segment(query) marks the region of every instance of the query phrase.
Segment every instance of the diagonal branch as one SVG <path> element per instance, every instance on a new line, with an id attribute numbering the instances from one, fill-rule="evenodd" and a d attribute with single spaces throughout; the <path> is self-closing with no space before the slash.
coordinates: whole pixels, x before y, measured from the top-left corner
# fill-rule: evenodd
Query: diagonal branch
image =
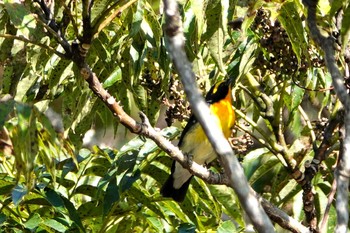
<path id="1" fill-rule="evenodd" d="M 228 142 L 219 128 L 215 124 L 211 124 L 214 120 L 207 105 L 204 100 L 199 91 L 195 81 L 195 75 L 192 70 L 191 65 L 187 58 L 184 48 L 185 45 L 181 19 L 178 9 L 177 1 L 173 0 L 164 0 L 165 25 L 164 30 L 169 44 L 168 49 L 185 89 L 186 94 L 192 107 L 192 110 L 199 121 L 214 149 L 217 153 L 227 175 L 229 179 L 229 186 L 234 189 L 244 209 L 258 232 L 274 232 L 273 226 L 256 197 L 250 188 L 243 171 Z"/>

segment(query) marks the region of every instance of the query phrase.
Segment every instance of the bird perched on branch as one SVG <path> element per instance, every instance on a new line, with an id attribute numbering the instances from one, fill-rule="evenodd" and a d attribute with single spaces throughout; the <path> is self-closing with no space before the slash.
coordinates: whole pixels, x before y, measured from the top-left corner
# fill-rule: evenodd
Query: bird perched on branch
<path id="1" fill-rule="evenodd" d="M 235 114 L 232 106 L 231 83 L 231 79 L 219 82 L 212 86 L 206 96 L 205 100 L 209 105 L 211 112 L 215 117 L 216 123 L 221 129 L 226 139 L 230 136 L 232 127 L 234 126 L 235 118 Z M 217 156 L 208 139 L 205 133 L 194 115 L 192 115 L 182 133 L 178 145 L 182 152 L 192 157 L 193 161 L 199 164 L 207 164 L 214 160 Z M 170 197 L 179 202 L 183 201 L 189 186 L 191 179 L 193 175 L 178 162 L 174 161 L 171 168 L 171 174 L 161 189 L 161 194 L 165 197 Z"/>

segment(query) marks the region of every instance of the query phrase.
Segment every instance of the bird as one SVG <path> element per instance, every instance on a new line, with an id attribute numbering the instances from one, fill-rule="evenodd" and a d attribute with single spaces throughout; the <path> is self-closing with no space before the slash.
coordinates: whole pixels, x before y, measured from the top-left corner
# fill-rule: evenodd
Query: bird
<path id="1" fill-rule="evenodd" d="M 197 163 L 201 165 L 208 164 L 214 160 L 217 156 L 206 135 L 199 123 L 194 114 L 192 114 L 189 119 L 184 129 L 181 134 L 179 141 L 178 146 L 183 153 L 188 155 Z M 209 106 L 211 112 L 215 117 L 216 123 L 220 128 L 227 139 L 230 135 L 235 122 L 235 113 L 232 106 L 232 102 L 231 85 L 232 79 L 230 78 L 223 81 L 219 81 L 211 87 L 205 98 L 206 101 Z M 166 181 L 161 188 L 160 192 L 163 197 L 170 198 L 178 202 L 182 202 L 185 198 L 191 180 L 193 175 L 178 162 L 174 160 L 171 169 L 171 173 Z"/>

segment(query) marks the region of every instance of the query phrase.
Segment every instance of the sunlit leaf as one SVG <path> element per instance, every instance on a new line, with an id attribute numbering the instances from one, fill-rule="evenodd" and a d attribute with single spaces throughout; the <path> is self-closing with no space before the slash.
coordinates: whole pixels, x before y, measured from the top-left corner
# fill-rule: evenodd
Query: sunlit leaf
<path id="1" fill-rule="evenodd" d="M 304 52 L 307 51 L 307 43 L 304 34 L 303 24 L 295 5 L 293 2 L 287 2 L 282 5 L 282 6 L 279 13 L 278 19 L 281 23 L 283 27 L 286 31 L 290 40 L 294 52 L 298 59 L 299 64 L 300 63 L 303 55 L 308 55 Z"/>

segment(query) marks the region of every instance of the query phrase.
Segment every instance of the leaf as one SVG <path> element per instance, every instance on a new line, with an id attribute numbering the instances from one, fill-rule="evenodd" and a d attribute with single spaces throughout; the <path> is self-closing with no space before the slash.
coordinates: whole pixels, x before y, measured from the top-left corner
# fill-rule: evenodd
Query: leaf
<path id="1" fill-rule="evenodd" d="M 283 96 L 285 104 L 285 105 L 288 109 L 292 113 L 296 111 L 296 110 L 300 105 L 303 99 L 303 98 L 305 91 L 306 90 L 295 85 L 294 84 L 291 88 L 290 93 L 285 93 Z"/>
<path id="2" fill-rule="evenodd" d="M 120 181 L 119 185 L 120 189 L 121 192 L 125 192 L 126 190 L 130 189 L 134 182 L 139 179 L 141 174 L 140 170 L 137 170 L 133 173 L 135 174 L 127 173 L 125 174 Z"/>
<path id="3" fill-rule="evenodd" d="M 43 225 L 44 224 L 49 227 L 55 230 L 55 231 L 62 232 L 66 232 L 68 230 L 67 227 L 62 224 L 54 219 L 45 219 L 45 221 L 43 221 Z"/>
<path id="4" fill-rule="evenodd" d="M 332 18 L 344 5 L 346 1 L 340 0 L 335 0 L 331 2 L 331 8 L 329 14 L 330 17 Z M 343 19 L 344 21 L 344 18 Z"/>
<path id="5" fill-rule="evenodd" d="M 253 187 L 255 190 L 259 189 L 259 191 L 258 192 L 263 190 L 263 186 L 267 185 L 266 184 L 266 181 L 272 179 L 268 176 L 278 167 L 276 166 L 281 165 L 278 159 L 274 157 L 270 157 L 267 161 L 265 161 L 254 171 L 253 175 L 249 178 L 249 182 Z"/>
<path id="6" fill-rule="evenodd" d="M 308 51 L 308 47 L 307 42 L 305 38 L 304 33 L 303 23 L 296 8 L 296 6 L 294 2 L 285 2 L 282 6 L 277 17 L 283 27 L 288 35 L 289 38 L 292 45 L 293 50 L 298 60 L 299 65 L 300 64 L 303 55 L 308 56 L 307 51 Z"/>
<path id="7" fill-rule="evenodd" d="M 6 221 L 7 220 L 7 216 L 3 213 L 0 213 L 0 226 L 4 226 L 3 225 Z"/>
<path id="8" fill-rule="evenodd" d="M 87 202 L 86 202 L 80 205 L 77 211 L 78 215 L 80 216 L 83 221 L 91 217 L 95 217 L 102 216 L 103 214 L 102 212 L 103 208 L 101 207 L 102 203 L 100 204 L 95 200 Z"/>
<path id="9" fill-rule="evenodd" d="M 161 220 L 161 218 L 157 217 L 148 217 L 146 218 L 149 223 L 156 231 L 157 232 L 163 232 L 164 230 L 163 224 Z"/>
<path id="10" fill-rule="evenodd" d="M 34 213 L 24 224 L 25 227 L 30 230 L 35 230 L 35 228 L 37 228 L 43 221 L 43 220 L 39 214 L 38 213 Z"/>
<path id="11" fill-rule="evenodd" d="M 13 188 L 12 193 L 12 199 L 13 203 L 17 206 L 22 200 L 24 196 L 28 193 L 28 190 L 26 186 L 19 184 L 18 184 Z"/>
<path id="12" fill-rule="evenodd" d="M 107 215 L 112 208 L 115 202 L 119 201 L 120 196 L 119 193 L 119 188 L 116 182 L 117 182 L 116 178 L 114 176 L 110 181 L 107 187 L 105 196 L 103 204 L 103 214 L 106 215 Z"/>
<path id="13" fill-rule="evenodd" d="M 136 12 L 134 12 L 133 17 L 131 24 L 131 29 L 129 35 L 130 37 L 134 37 L 139 31 L 141 27 L 142 19 L 143 21 L 144 10 L 145 6 L 144 8 L 145 1 L 143 0 L 138 0 L 137 3 Z"/>
<path id="14" fill-rule="evenodd" d="M 223 222 L 219 225 L 219 226 L 217 230 L 217 233 L 228 233 L 239 232 L 236 227 L 234 223 L 233 222 L 233 221 L 228 220 Z"/>
<path id="15" fill-rule="evenodd" d="M 150 8 L 149 3 L 145 3 L 145 11 L 143 15 L 145 23 L 146 21 L 149 27 L 150 27 L 151 31 L 147 31 L 146 32 L 144 28 L 142 28 L 144 32 L 148 35 L 147 40 L 151 43 L 153 47 L 161 49 L 161 42 L 163 34 L 162 26 L 161 25 L 159 21 L 160 16 L 156 14 L 153 9 Z M 154 4 L 155 0 L 151 2 Z M 159 54 L 157 57 L 158 58 Z"/>
<path id="16" fill-rule="evenodd" d="M 97 187 L 91 185 L 85 184 L 83 184 L 79 186 L 74 190 L 74 194 L 82 194 L 95 198 L 97 195 L 98 191 Z"/>
<path id="17" fill-rule="evenodd" d="M 214 196 L 217 202 L 221 205 L 224 210 L 224 213 L 235 220 L 236 222 L 242 226 L 244 225 L 244 220 L 241 213 L 241 209 L 238 203 L 238 200 L 232 188 L 230 188 L 224 185 L 210 185 L 209 187 L 213 196 Z"/>
<path id="18" fill-rule="evenodd" d="M 207 31 L 204 38 L 208 38 L 208 48 L 212 57 L 219 69 L 223 74 L 226 74 L 226 70 L 224 66 L 223 59 L 223 46 L 225 42 L 225 36 L 226 30 L 225 30 L 227 23 L 227 9 L 228 1 L 223 1 L 211 0 L 207 7 L 206 11 L 207 27 Z"/>
<path id="19" fill-rule="evenodd" d="M 8 13 L 10 17 L 11 21 L 15 26 L 21 33 L 21 35 L 26 36 L 24 37 L 29 38 L 29 36 L 32 36 L 37 39 L 42 37 L 43 33 L 42 34 L 42 30 L 37 30 L 42 28 L 38 26 L 34 17 L 26 6 L 25 4 L 20 4 L 18 3 L 14 0 L 5 0 L 5 8 Z"/>
<path id="20" fill-rule="evenodd" d="M 110 87 L 114 84 L 121 81 L 122 77 L 122 72 L 119 66 L 118 65 L 115 69 L 103 83 L 103 87 L 106 88 Z"/>
<path id="21" fill-rule="evenodd" d="M 82 223 L 79 215 L 78 212 L 74 206 L 72 202 L 65 197 L 62 196 L 61 198 L 62 198 L 64 205 L 68 212 L 71 221 L 72 220 L 76 225 L 76 226 L 80 228 L 81 232 L 85 232 L 85 229 Z"/>
<path id="22" fill-rule="evenodd" d="M 47 188 L 48 189 L 45 189 L 43 194 L 44 194 L 45 199 L 54 207 L 58 209 L 62 212 L 64 213 L 64 203 L 61 197 L 58 193 L 51 189 Z"/>
<path id="23" fill-rule="evenodd" d="M 340 30 L 342 41 L 342 45 L 344 45 L 342 49 L 343 49 L 344 52 L 347 46 L 344 46 L 348 44 L 350 33 L 350 5 L 348 5 L 348 6 L 345 10 L 344 8 L 344 12 L 341 25 L 341 30 Z"/>
<path id="24" fill-rule="evenodd" d="M 196 231 L 196 226 L 190 223 L 184 223 L 180 224 L 180 225 L 178 229 L 178 233 L 195 233 Z"/>
<path id="25" fill-rule="evenodd" d="M 16 181 L 9 178 L 11 177 L 3 176 L 5 177 L 0 176 L 0 195 L 6 195 L 10 194 L 14 187 L 16 186 L 15 182 Z"/>
<path id="26" fill-rule="evenodd" d="M 241 76 L 244 75 L 250 71 L 250 69 L 251 69 L 256 57 L 255 53 L 256 53 L 258 46 L 253 40 L 249 40 L 251 41 L 246 41 L 246 44 L 242 45 L 241 52 L 242 54 L 240 58 L 239 67 L 239 71 L 237 79 Z"/>
<path id="27" fill-rule="evenodd" d="M 8 119 L 8 115 L 13 111 L 15 103 L 13 99 L 7 99 L 7 100 L 4 98 L 3 97 L 4 101 L 1 99 L 0 100 L 0 129 L 2 129 L 4 125 L 4 124 Z"/>
<path id="28" fill-rule="evenodd" d="M 64 59 L 57 58 L 56 56 L 52 56 L 52 58 L 47 62 L 45 67 L 44 69 L 48 72 L 49 80 L 49 89 L 50 93 L 53 97 L 58 95 L 65 90 L 62 87 L 62 85 L 71 85 L 73 84 L 66 79 L 70 78 L 68 77 L 73 75 L 71 69 L 73 64 L 72 61 Z"/>
<path id="29" fill-rule="evenodd" d="M 98 1 L 94 1 L 94 2 L 91 13 L 91 18 L 93 22 L 94 25 L 99 17 L 103 17 L 104 12 L 107 9 L 111 2 L 111 0 L 96 0 Z"/>

